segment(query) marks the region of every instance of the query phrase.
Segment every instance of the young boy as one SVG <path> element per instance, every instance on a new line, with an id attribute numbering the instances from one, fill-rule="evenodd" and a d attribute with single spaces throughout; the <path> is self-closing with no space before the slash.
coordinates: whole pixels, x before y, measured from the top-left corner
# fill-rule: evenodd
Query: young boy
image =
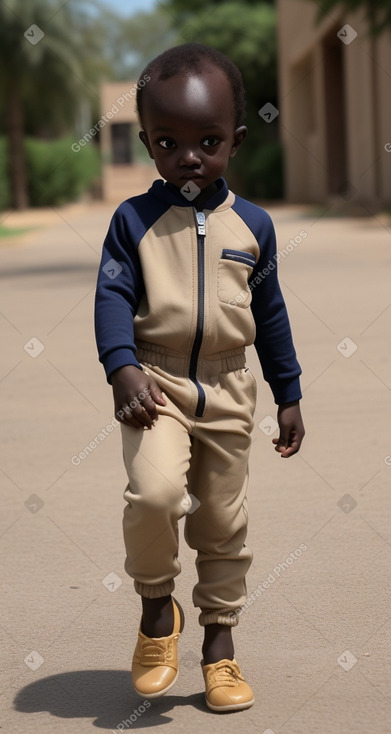
<path id="1" fill-rule="evenodd" d="M 163 179 L 155 181 L 147 193 L 124 201 L 115 212 L 104 245 L 96 295 L 96 334 L 99 356 L 113 389 L 115 412 L 121 423 L 124 460 L 129 480 L 125 493 L 124 534 L 127 555 L 125 567 L 142 602 L 142 616 L 132 666 L 133 685 L 138 693 L 147 698 L 161 696 L 171 688 L 178 675 L 177 643 L 184 624 L 182 608 L 171 595 L 181 568 L 178 559 L 178 520 L 185 515 L 185 540 L 197 553 L 198 582 L 193 591 L 193 604 L 201 609 L 199 621 L 204 628 L 202 671 L 205 679 L 207 707 L 218 712 L 249 708 L 254 696 L 235 659 L 231 631 L 238 622 L 237 608 L 247 599 L 245 577 L 253 556 L 246 544 L 248 458 L 256 397 L 256 381 L 245 364 L 245 347 L 255 343 L 265 379 L 269 382 L 278 408 L 279 438 L 272 441 L 282 458 L 298 452 L 304 433 L 299 404 L 301 368 L 296 358 L 285 304 L 278 283 L 275 265 L 276 245 L 273 224 L 265 211 L 229 191 L 222 175 L 247 135 L 243 122 L 245 99 L 240 71 L 226 56 L 207 46 L 191 43 L 169 49 L 148 64 L 142 76 L 148 80 L 138 91 L 137 102 L 141 128 L 140 136 Z"/>

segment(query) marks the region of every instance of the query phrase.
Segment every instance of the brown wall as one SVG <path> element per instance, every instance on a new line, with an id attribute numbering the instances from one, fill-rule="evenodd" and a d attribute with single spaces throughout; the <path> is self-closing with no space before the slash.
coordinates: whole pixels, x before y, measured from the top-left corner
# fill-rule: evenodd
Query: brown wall
<path id="1" fill-rule="evenodd" d="M 367 35 L 367 25 L 363 13 L 344 13 L 338 8 L 316 26 L 317 5 L 306 0 L 278 0 L 278 30 L 280 98 L 279 102 L 281 135 L 284 147 L 286 172 L 286 198 L 291 201 L 332 201 L 337 198 L 362 202 L 391 203 L 391 154 L 385 147 L 391 140 L 391 34 L 387 32 L 375 40 Z M 349 24 L 359 35 L 346 46 L 336 34 L 345 24 Z"/>
<path id="2" fill-rule="evenodd" d="M 138 138 L 139 126 L 136 109 L 135 96 L 135 88 L 136 82 L 128 81 L 104 83 L 101 88 L 101 119 L 105 123 L 100 130 L 100 143 L 102 158 L 102 182 L 103 198 L 108 201 L 118 203 L 131 196 L 142 193 L 148 189 L 153 180 L 157 177 L 157 173 L 153 165 L 139 164 L 134 164 L 133 151 Z M 124 125 L 126 123 L 130 124 L 130 163 L 116 163 L 113 147 L 112 125 Z"/>

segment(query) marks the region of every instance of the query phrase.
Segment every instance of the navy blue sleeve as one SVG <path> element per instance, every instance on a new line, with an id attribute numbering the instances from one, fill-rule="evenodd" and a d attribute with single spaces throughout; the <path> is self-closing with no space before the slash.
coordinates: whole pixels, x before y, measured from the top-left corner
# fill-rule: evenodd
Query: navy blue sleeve
<path id="1" fill-rule="evenodd" d="M 138 253 L 138 242 L 131 230 L 131 209 L 128 202 L 123 202 L 114 213 L 104 243 L 95 296 L 95 333 L 99 356 L 99 360 L 103 363 L 108 382 L 111 382 L 110 376 L 117 369 L 126 365 L 134 365 L 142 369 L 136 357 L 133 322 L 144 288 L 143 278 Z"/>
<path id="2" fill-rule="evenodd" d="M 236 196 L 234 208 L 247 224 L 258 241 L 260 249 L 260 257 L 249 279 L 249 286 L 252 293 L 251 307 L 256 327 L 256 335 L 254 343 L 260 362 L 264 378 L 269 383 L 276 404 L 291 402 L 302 398 L 299 376 L 303 372 L 297 360 L 287 310 L 278 280 L 277 267 L 275 230 L 271 219 L 267 212 Z"/>

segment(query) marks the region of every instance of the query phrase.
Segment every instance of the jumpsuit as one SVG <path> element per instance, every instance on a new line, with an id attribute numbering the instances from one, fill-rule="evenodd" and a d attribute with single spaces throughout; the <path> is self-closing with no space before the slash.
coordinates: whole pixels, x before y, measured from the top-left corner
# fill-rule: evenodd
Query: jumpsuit
<path id="1" fill-rule="evenodd" d="M 215 182 L 216 188 L 199 212 L 177 187 L 161 180 L 155 181 L 147 193 L 125 200 L 115 212 L 104 243 L 95 298 L 95 327 L 98 350 L 109 384 L 112 372 L 130 363 L 152 376 L 165 395 L 166 405 L 157 405 L 159 418 L 150 431 L 121 424 L 124 463 L 128 477 L 123 525 L 126 553 L 125 570 L 133 579 L 136 592 L 150 599 L 171 594 L 181 568 L 178 558 L 178 520 L 185 515 L 185 540 L 195 550 L 198 581 L 193 590 L 193 604 L 200 609 L 199 624 L 219 623 L 234 626 L 239 622 L 236 612 L 247 596 L 245 577 L 253 556 L 246 544 L 248 465 L 257 389 L 255 378 L 246 365 L 245 347 L 255 344 L 265 380 L 269 382 L 276 404 L 300 400 L 300 366 L 296 357 L 288 316 L 277 278 L 275 232 L 270 216 L 262 209 L 232 193 L 222 177 Z"/>

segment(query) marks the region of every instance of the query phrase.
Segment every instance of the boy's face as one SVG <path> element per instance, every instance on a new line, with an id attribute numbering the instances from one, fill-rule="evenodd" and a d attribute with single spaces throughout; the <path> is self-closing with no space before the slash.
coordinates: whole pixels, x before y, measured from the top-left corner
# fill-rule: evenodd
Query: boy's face
<path id="1" fill-rule="evenodd" d="M 202 190 L 224 174 L 230 157 L 234 157 L 248 130 L 243 125 L 235 130 L 235 116 L 232 87 L 223 71 L 213 65 L 205 65 L 203 72 L 191 74 L 181 73 L 166 80 L 149 82 L 143 93 L 143 129 L 139 134 L 162 177 L 181 189 L 190 179 Z"/>

